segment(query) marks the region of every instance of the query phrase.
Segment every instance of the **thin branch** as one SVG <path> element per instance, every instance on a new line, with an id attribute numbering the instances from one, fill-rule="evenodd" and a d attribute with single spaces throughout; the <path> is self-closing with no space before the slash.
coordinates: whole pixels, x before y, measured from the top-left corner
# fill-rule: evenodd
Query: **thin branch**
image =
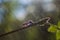
<path id="1" fill-rule="evenodd" d="M 46 21 L 46 23 L 49 23 L 50 19 L 50 17 L 45 17 L 47 18 L 43 18 L 41 19 L 37 22 L 31 24 L 26 27 L 25 28 L 23 24 L 22 28 L 20 28 L 16 30 L 10 31 L 12 32 L 5 33 L 0 35 L 0 37 L 2 37 L 15 32 L 25 29 L 38 24 L 42 22 L 41 21 L 47 20 Z M 41 25 L 39 26 L 45 26 L 43 25 L 45 24 Z"/>

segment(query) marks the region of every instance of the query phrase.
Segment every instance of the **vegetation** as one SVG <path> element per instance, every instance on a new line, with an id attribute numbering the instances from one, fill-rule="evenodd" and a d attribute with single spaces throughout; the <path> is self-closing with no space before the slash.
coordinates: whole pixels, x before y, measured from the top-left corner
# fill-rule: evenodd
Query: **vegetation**
<path id="1" fill-rule="evenodd" d="M 46 24 L 44 26 L 40 26 L 40 25 L 45 23 L 45 21 L 42 21 L 40 24 L 37 25 L 35 25 L 31 27 L 23 30 L 18 31 L 13 33 L 9 34 L 5 36 L 0 37 L 0 40 L 60 40 L 60 1 L 59 0 L 55 0 L 53 1 L 53 4 L 51 3 L 52 5 L 56 5 L 54 6 L 54 10 L 53 7 L 50 6 L 50 5 L 48 5 L 49 7 L 46 6 L 47 8 L 46 9 L 44 8 L 45 7 L 44 4 L 42 4 L 44 2 L 40 3 L 40 1 L 36 1 L 34 0 L 34 1 L 32 1 L 32 3 L 29 4 L 29 3 L 27 3 L 25 2 L 27 4 L 23 4 L 24 2 L 23 3 L 21 3 L 20 2 L 16 0 L 14 1 L 14 0 L 9 1 L 9 0 L 6 1 L 6 0 L 5 1 L 3 0 L 3 1 L 2 0 L 0 4 L 1 6 L 0 6 L 0 35 L 2 35 L 2 34 L 7 33 L 22 27 L 21 25 L 25 22 L 29 20 L 32 20 L 33 22 L 36 22 L 39 21 L 41 19 L 46 17 L 51 17 L 51 20 L 49 22 L 51 23 L 50 25 Z M 48 11 L 48 9 L 51 11 Z M 55 7 L 55 6 L 57 6 Z M 46 4 L 45 4 L 46 5 Z M 52 9 L 51 9 L 52 8 Z M 51 10 L 50 9 L 51 9 Z M 52 9 L 53 9 L 53 10 Z"/>

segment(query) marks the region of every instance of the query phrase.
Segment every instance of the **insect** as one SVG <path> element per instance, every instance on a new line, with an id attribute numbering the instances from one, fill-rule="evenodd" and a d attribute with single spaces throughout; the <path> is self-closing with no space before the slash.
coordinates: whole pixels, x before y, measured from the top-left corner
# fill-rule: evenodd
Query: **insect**
<path id="1" fill-rule="evenodd" d="M 24 24 L 23 22 L 23 27 L 27 27 L 33 24 L 34 22 L 31 20 L 30 20 L 26 22 Z"/>

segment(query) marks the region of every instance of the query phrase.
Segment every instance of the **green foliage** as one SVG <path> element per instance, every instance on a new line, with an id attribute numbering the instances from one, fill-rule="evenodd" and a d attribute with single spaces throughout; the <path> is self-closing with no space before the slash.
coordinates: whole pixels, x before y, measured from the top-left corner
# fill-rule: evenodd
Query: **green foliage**
<path id="1" fill-rule="evenodd" d="M 60 30 L 57 29 L 56 35 L 56 39 L 59 40 L 60 40 Z M 60 27 L 60 21 L 58 21 L 58 25 L 57 25 L 59 29 Z"/>
<path id="2" fill-rule="evenodd" d="M 49 29 L 48 27 L 48 32 L 53 32 L 53 33 L 57 31 L 57 27 L 56 29 L 57 26 L 52 24 L 52 26 L 51 24 Z"/>
<path id="3" fill-rule="evenodd" d="M 56 35 L 56 40 L 60 40 L 60 30 L 57 30 Z"/>
<path id="4" fill-rule="evenodd" d="M 60 21 L 58 21 L 58 25 L 57 23 L 58 28 L 60 28 Z"/>
<path id="5" fill-rule="evenodd" d="M 55 34 L 56 36 L 56 40 L 60 40 L 60 30 L 59 31 L 60 28 L 60 21 L 58 21 L 57 25 L 52 25 L 54 24 L 50 25 L 50 28 L 48 28 L 48 32 L 57 33 Z M 57 29 L 58 27 L 59 29 Z"/>

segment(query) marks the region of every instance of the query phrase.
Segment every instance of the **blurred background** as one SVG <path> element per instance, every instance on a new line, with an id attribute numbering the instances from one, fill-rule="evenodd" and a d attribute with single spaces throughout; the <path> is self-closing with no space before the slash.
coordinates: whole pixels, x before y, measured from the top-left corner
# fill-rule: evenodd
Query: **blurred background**
<path id="1" fill-rule="evenodd" d="M 51 23 L 55 25 L 59 24 L 60 26 L 59 20 L 60 22 L 60 0 L 0 0 L 0 35 L 5 33 L 10 32 L 19 28 L 20 28 L 20 24 L 21 26 L 23 22 L 24 24 L 24 22 L 29 20 L 33 20 L 34 22 L 37 21 L 42 18 L 47 17 L 49 16 L 53 18 Z M 46 32 L 49 30 L 47 30 L 49 26 L 47 27 L 48 26 L 41 27 L 38 25 L 35 26 L 31 28 L 26 29 L 16 32 L 13 33 L 2 37 L 0 37 L 0 40 L 60 40 L 60 30 L 58 30 L 55 32 Z M 60 28 L 60 27 L 59 26 L 59 28 Z M 54 28 L 53 27 L 53 29 L 54 29 Z M 58 34 L 58 32 L 59 32 L 59 33 Z"/>

